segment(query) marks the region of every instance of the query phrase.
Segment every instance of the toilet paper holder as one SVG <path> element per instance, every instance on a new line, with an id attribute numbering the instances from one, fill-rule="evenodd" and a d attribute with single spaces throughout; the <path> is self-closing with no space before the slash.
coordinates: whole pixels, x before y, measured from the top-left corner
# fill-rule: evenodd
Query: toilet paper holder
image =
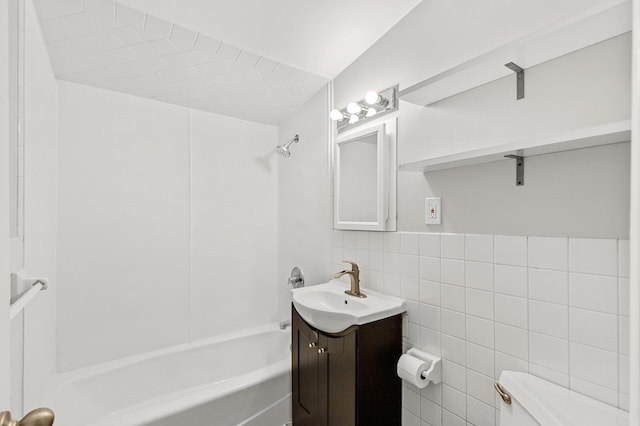
<path id="1" fill-rule="evenodd" d="M 441 383 L 442 375 L 441 358 L 423 351 L 419 350 L 415 348 L 412 348 L 407 351 L 407 354 L 419 359 L 429 362 L 429 368 L 421 373 L 421 377 L 430 381 L 435 384 Z"/>

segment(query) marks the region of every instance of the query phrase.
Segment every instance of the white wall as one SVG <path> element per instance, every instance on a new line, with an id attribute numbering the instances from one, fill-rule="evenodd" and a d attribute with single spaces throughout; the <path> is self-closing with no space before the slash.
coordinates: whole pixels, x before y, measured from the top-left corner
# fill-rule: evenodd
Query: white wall
<path id="1" fill-rule="evenodd" d="M 191 302 L 191 338 L 196 339 L 277 321 L 277 195 L 277 164 L 274 151 L 278 133 L 275 127 L 193 111 L 191 123 Z"/>
<path id="2" fill-rule="evenodd" d="M 0 301 L 0 341 L 9 342 L 9 327 L 8 304 L 10 296 L 9 265 L 9 163 L 9 128 L 8 124 L 9 116 L 9 96 L 8 85 L 9 81 L 8 68 L 9 59 L 8 48 L 8 4 L 7 0 L 0 0 L 0 7 L 0 32 L 0 63 L 5 65 L 0 68 L 0 199 L 0 237 Z M 10 381 L 9 367 L 10 361 L 10 345 L 0 345 L 0 410 L 9 407 Z"/>
<path id="3" fill-rule="evenodd" d="M 328 154 L 328 87 L 321 89 L 301 110 L 278 128 L 278 143 L 286 143 L 297 133 L 300 137 L 300 142 L 291 146 L 292 156 L 288 159 L 278 157 L 278 192 L 278 251 L 279 255 L 278 286 L 281 297 L 281 317 L 288 317 L 290 309 L 290 294 L 286 285 L 291 269 L 297 265 L 305 272 L 306 286 L 326 282 L 331 271 L 328 270 L 329 236 L 326 231 L 331 225 L 331 209 L 328 201 L 330 196 L 330 184 Z"/>
<path id="4" fill-rule="evenodd" d="M 57 309 L 58 370 L 63 371 L 124 356 L 148 351 L 275 320 L 277 299 L 274 291 L 276 256 L 276 174 L 268 162 L 276 141 L 276 128 L 188 110 L 180 107 L 107 91 L 60 82 L 59 218 L 58 223 L 58 271 L 59 285 Z"/>

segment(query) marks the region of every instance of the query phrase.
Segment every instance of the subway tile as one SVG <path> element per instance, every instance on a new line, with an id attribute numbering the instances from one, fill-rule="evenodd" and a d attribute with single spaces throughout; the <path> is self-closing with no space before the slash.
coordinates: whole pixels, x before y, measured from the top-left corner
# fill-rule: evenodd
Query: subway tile
<path id="1" fill-rule="evenodd" d="M 494 350 L 468 342 L 466 344 L 466 366 L 470 369 L 487 376 L 492 376 L 494 372 Z"/>
<path id="2" fill-rule="evenodd" d="M 415 414 L 406 408 L 403 401 L 402 417 L 401 422 L 402 426 L 420 426 L 420 418 Z"/>
<path id="3" fill-rule="evenodd" d="M 442 373 L 443 375 L 442 380 L 443 384 L 449 386 L 457 389 L 463 392 L 466 392 L 466 368 L 462 365 L 449 360 L 443 357 L 442 362 Z"/>
<path id="4" fill-rule="evenodd" d="M 442 412 L 442 426 L 469 426 L 466 421 L 462 418 L 454 414 L 447 410 L 443 409 Z"/>
<path id="5" fill-rule="evenodd" d="M 555 237 L 528 237 L 528 267 L 557 270 L 567 270 L 568 266 L 568 239 Z"/>
<path id="6" fill-rule="evenodd" d="M 569 238 L 569 270 L 573 272 L 616 276 L 618 267 L 617 262 L 617 240 L 612 239 Z"/>
<path id="7" fill-rule="evenodd" d="M 419 416 L 420 414 L 420 397 L 419 393 L 412 390 L 405 386 L 403 386 L 402 391 L 402 407 L 408 410 L 412 413 Z"/>
<path id="8" fill-rule="evenodd" d="M 369 233 L 365 231 L 358 231 L 357 233 L 356 231 L 355 247 L 356 249 L 365 250 L 369 250 Z"/>
<path id="9" fill-rule="evenodd" d="M 344 231 L 343 238 L 343 243 L 345 248 L 350 248 L 355 249 L 356 247 L 356 237 L 357 231 Z"/>
<path id="10" fill-rule="evenodd" d="M 383 242 L 384 250 L 385 252 L 400 253 L 400 234 L 396 232 L 385 232 L 383 238 Z"/>
<path id="11" fill-rule="evenodd" d="M 371 253 L 367 250 L 355 249 L 355 255 L 354 260 L 357 264 L 360 270 L 361 269 L 370 269 L 369 262 L 369 253 Z"/>
<path id="12" fill-rule="evenodd" d="M 419 291 L 419 280 L 415 278 L 411 278 L 401 277 L 401 296 L 402 298 L 414 301 L 418 301 L 420 296 Z"/>
<path id="13" fill-rule="evenodd" d="M 431 233 L 421 233 L 419 237 L 419 252 L 420 256 L 435 257 L 441 257 L 441 234 Z"/>
<path id="14" fill-rule="evenodd" d="M 495 350 L 522 359 L 529 360 L 528 355 L 529 351 L 528 344 L 528 335 L 527 330 L 497 323 L 495 325 Z"/>
<path id="15" fill-rule="evenodd" d="M 347 261 L 354 261 L 355 259 L 355 249 L 353 248 L 349 248 L 345 247 L 341 250 L 343 250 L 343 258 L 341 262 L 344 266 L 345 268 L 347 267 L 351 268 L 344 262 Z"/>
<path id="16" fill-rule="evenodd" d="M 380 252 L 384 251 L 384 247 L 383 238 L 385 233 L 381 232 L 369 231 L 368 234 L 369 246 L 369 250 L 376 251 L 380 251 Z"/>
<path id="17" fill-rule="evenodd" d="M 400 274 L 400 256 L 398 253 L 384 252 L 384 272 L 386 273 L 398 275 Z"/>
<path id="18" fill-rule="evenodd" d="M 373 290 L 379 292 L 384 293 L 384 280 L 382 271 L 368 270 L 368 281 L 365 287 L 369 286 L 368 287 Z"/>
<path id="19" fill-rule="evenodd" d="M 474 426 L 496 426 L 496 419 L 493 404 L 490 405 L 467 395 L 467 421 Z"/>
<path id="20" fill-rule="evenodd" d="M 418 347 L 418 349 L 421 345 L 420 338 L 420 326 L 417 324 L 413 323 L 409 323 L 407 327 L 408 329 L 408 343 L 413 347 Z"/>
<path id="21" fill-rule="evenodd" d="M 413 323 L 420 324 L 420 305 L 418 302 L 411 300 L 405 300 L 405 302 L 407 309 L 406 313 L 409 321 Z"/>
<path id="22" fill-rule="evenodd" d="M 442 341 L 442 357 L 461 365 L 465 365 L 466 359 L 466 348 L 464 340 L 453 337 L 446 334 L 442 334 L 441 343 Z"/>
<path id="23" fill-rule="evenodd" d="M 618 317 L 615 315 L 575 308 L 571 308 L 569 324 L 570 326 L 570 340 L 576 342 L 592 346 L 611 351 L 618 351 Z"/>
<path id="24" fill-rule="evenodd" d="M 404 254 L 408 254 L 417 256 L 419 253 L 419 234 L 415 233 L 402 232 L 400 237 L 401 239 L 401 245 L 400 252 Z"/>
<path id="25" fill-rule="evenodd" d="M 429 304 L 437 306 L 441 306 L 441 283 L 437 282 L 425 280 L 420 280 L 420 302 Z"/>
<path id="26" fill-rule="evenodd" d="M 401 275 L 405 277 L 414 278 L 419 278 L 419 256 L 403 254 L 400 257 L 400 263 Z"/>
<path id="27" fill-rule="evenodd" d="M 471 261 L 493 263 L 494 252 L 493 241 L 493 235 L 481 235 L 467 234 L 465 241 L 465 260 Z"/>
<path id="28" fill-rule="evenodd" d="M 377 271 L 381 271 L 381 273 L 384 269 L 384 253 L 380 251 L 369 251 L 369 268 L 372 270 Z"/>
<path id="29" fill-rule="evenodd" d="M 439 282 L 441 279 L 441 261 L 439 258 L 429 257 L 422 257 L 422 255 L 419 259 L 419 277 L 422 279 Z"/>
<path id="30" fill-rule="evenodd" d="M 517 266 L 501 265 L 495 264 L 494 271 L 495 276 L 494 281 L 495 292 L 498 293 L 516 296 L 525 297 L 527 296 L 527 268 Z"/>
<path id="31" fill-rule="evenodd" d="M 568 339 L 569 333 L 569 312 L 567 306 L 544 302 L 529 300 L 529 327 L 531 331 L 548 335 L 564 339 Z"/>
<path id="32" fill-rule="evenodd" d="M 571 306 L 576 307 L 595 310 L 614 314 L 617 313 L 618 296 L 617 295 L 617 278 L 604 276 L 569 273 L 569 300 Z"/>
<path id="33" fill-rule="evenodd" d="M 460 286 L 445 284 L 441 284 L 441 303 L 442 307 L 447 309 L 452 310 L 459 312 L 464 313 L 466 308 L 465 305 L 465 301 L 466 297 L 465 292 L 465 288 Z"/>
<path id="34" fill-rule="evenodd" d="M 629 355 L 629 348 L 630 350 L 629 343 L 630 338 L 629 331 L 630 331 L 629 327 L 630 323 L 629 324 L 630 318 L 627 316 L 619 316 L 618 319 L 619 346 L 618 351 L 622 354 Z"/>
<path id="35" fill-rule="evenodd" d="M 466 418 L 466 394 L 463 392 L 445 384 L 443 387 L 443 396 L 442 394 L 443 407 L 462 418 Z"/>
<path id="36" fill-rule="evenodd" d="M 442 234 L 441 237 L 441 258 L 464 260 L 465 258 L 465 234 Z"/>
<path id="37" fill-rule="evenodd" d="M 428 386 L 420 390 L 420 395 L 434 402 L 440 406 L 442 402 L 442 383 L 435 384 L 431 383 Z"/>
<path id="38" fill-rule="evenodd" d="M 521 236 L 506 236 L 496 235 L 494 238 L 494 262 L 497 264 L 517 266 L 527 266 L 527 237 Z"/>
<path id="39" fill-rule="evenodd" d="M 529 332 L 529 357 L 530 362 L 541 366 L 553 369 L 560 372 L 569 373 L 569 345 L 567 340 L 532 332 Z"/>
<path id="40" fill-rule="evenodd" d="M 494 348 L 494 325 L 493 321 L 469 315 L 466 315 L 466 337 L 468 341 L 490 348 Z"/>
<path id="41" fill-rule="evenodd" d="M 389 295 L 401 297 L 401 280 L 399 275 L 384 273 L 384 292 Z"/>
<path id="42" fill-rule="evenodd" d="M 541 378 L 562 387 L 569 388 L 570 383 L 568 374 L 532 363 L 529 363 L 529 372 L 533 375 Z"/>
<path id="43" fill-rule="evenodd" d="M 330 235 L 330 243 L 332 247 L 343 247 L 343 231 L 337 230 L 331 230 Z"/>
<path id="44" fill-rule="evenodd" d="M 629 277 L 630 267 L 630 240 L 618 240 L 618 276 L 623 277 Z"/>
<path id="45" fill-rule="evenodd" d="M 498 322 L 522 328 L 528 328 L 527 307 L 527 299 L 519 297 L 499 294 L 495 294 L 495 321 Z"/>
<path id="46" fill-rule="evenodd" d="M 612 389 L 574 377 L 570 377 L 570 386 L 571 390 L 597 400 L 613 406 L 617 406 L 619 401 L 619 394 L 617 390 Z"/>
<path id="47" fill-rule="evenodd" d="M 617 389 L 618 385 L 618 356 L 616 353 L 572 342 L 570 345 L 570 376 L 601 385 L 611 389 Z"/>
<path id="48" fill-rule="evenodd" d="M 446 259 L 443 258 L 441 261 L 441 280 L 446 283 L 464 286 L 465 284 L 465 262 L 460 260 L 456 260 Z"/>
<path id="49" fill-rule="evenodd" d="M 433 426 L 441 426 L 442 408 L 438 405 L 431 401 L 425 398 L 421 398 L 421 419 L 425 420 Z"/>
<path id="50" fill-rule="evenodd" d="M 466 311 L 468 314 L 491 320 L 494 320 L 494 294 L 490 292 L 466 288 Z"/>
<path id="51" fill-rule="evenodd" d="M 499 352 L 495 352 L 495 370 L 494 379 L 498 380 L 503 371 L 511 371 L 528 372 L 528 361 L 521 359 Z"/>
<path id="52" fill-rule="evenodd" d="M 555 271 L 551 270 L 530 268 L 528 271 L 529 280 L 528 289 L 529 297 L 532 299 L 561 304 L 567 304 L 568 300 L 569 276 L 567 272 L 563 271 Z"/>
<path id="53" fill-rule="evenodd" d="M 495 398 L 494 381 L 492 377 L 484 375 L 468 369 L 467 372 L 467 394 L 492 406 L 495 406 Z"/>
<path id="54" fill-rule="evenodd" d="M 420 347 L 425 351 L 433 354 L 437 356 L 441 356 L 442 350 L 442 336 L 439 331 L 434 330 L 426 327 L 420 327 Z"/>
<path id="55" fill-rule="evenodd" d="M 618 305 L 619 315 L 623 315 L 630 316 L 630 293 L 629 278 L 618 278 Z"/>
<path id="56" fill-rule="evenodd" d="M 626 394 L 630 393 L 630 360 L 629 356 L 623 355 L 619 355 L 619 391 Z"/>
<path id="57" fill-rule="evenodd" d="M 457 337 L 461 339 L 466 339 L 465 331 L 466 327 L 464 314 L 448 310 L 443 308 L 441 311 L 441 331 L 451 336 Z"/>
<path id="58" fill-rule="evenodd" d="M 440 308 L 432 305 L 421 303 L 420 306 L 420 325 L 434 329 L 440 331 Z"/>
<path id="59" fill-rule="evenodd" d="M 493 264 L 467 261 L 465 265 L 466 273 L 466 286 L 472 288 L 489 291 L 494 291 L 494 269 Z"/>

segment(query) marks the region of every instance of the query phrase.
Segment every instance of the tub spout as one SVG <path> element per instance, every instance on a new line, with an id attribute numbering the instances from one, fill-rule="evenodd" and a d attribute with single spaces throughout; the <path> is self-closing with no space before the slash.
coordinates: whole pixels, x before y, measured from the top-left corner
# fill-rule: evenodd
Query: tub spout
<path id="1" fill-rule="evenodd" d="M 279 323 L 279 327 L 281 330 L 285 330 L 287 328 L 291 326 L 291 320 L 286 320 Z"/>

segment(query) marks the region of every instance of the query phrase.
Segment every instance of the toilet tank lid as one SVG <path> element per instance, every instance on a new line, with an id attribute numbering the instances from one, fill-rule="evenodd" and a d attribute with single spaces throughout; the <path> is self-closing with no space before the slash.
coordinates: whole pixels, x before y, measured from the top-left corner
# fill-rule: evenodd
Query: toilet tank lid
<path id="1" fill-rule="evenodd" d="M 528 411 L 535 420 L 543 426 L 628 426 L 628 413 L 624 411 L 590 398 L 527 373 L 508 371 L 503 371 L 500 377 L 499 382 L 504 389 Z"/>

